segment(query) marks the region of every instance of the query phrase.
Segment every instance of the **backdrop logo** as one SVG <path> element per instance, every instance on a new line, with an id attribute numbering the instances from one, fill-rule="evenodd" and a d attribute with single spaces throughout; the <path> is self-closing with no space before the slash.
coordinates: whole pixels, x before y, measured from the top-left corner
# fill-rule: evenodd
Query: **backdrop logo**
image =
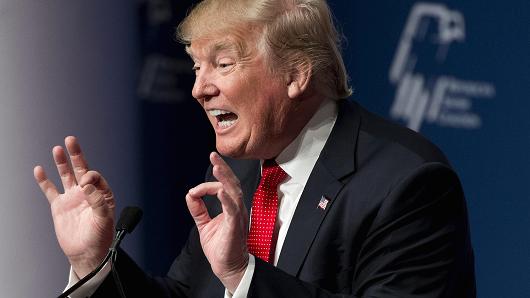
<path id="1" fill-rule="evenodd" d="M 390 82 L 396 86 L 396 94 L 390 113 L 392 118 L 405 121 L 409 128 L 419 131 L 424 122 L 450 127 L 473 129 L 479 128 L 482 123 L 481 117 L 472 110 L 472 99 L 495 97 L 495 88 L 491 83 L 476 81 L 464 80 L 445 74 L 436 74 L 434 69 L 439 69 L 445 62 L 449 48 L 452 44 L 465 41 L 466 34 L 464 16 L 459 11 L 450 10 L 441 4 L 419 2 L 413 6 L 402 34 L 391 67 L 389 75 Z M 428 62 L 422 60 L 429 60 L 430 56 L 434 56 Z"/>

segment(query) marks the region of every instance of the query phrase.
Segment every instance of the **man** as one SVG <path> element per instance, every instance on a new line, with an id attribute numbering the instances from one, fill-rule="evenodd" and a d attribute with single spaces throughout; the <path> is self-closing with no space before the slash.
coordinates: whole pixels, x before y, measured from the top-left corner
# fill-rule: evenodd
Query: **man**
<path id="1" fill-rule="evenodd" d="M 338 49 L 338 38 L 327 3 L 321 0 L 225 0 L 206 0 L 198 4 L 178 28 L 178 35 L 194 62 L 196 78 L 192 93 L 205 110 L 216 134 L 217 153 L 210 154 L 211 165 L 205 182 L 191 189 L 186 196 L 188 208 L 196 224 L 185 247 L 164 279 L 147 277 L 124 252 L 119 254 L 117 266 L 127 297 L 313 297 L 475 297 L 473 262 L 464 198 L 458 179 L 439 150 L 415 133 L 382 120 L 345 98 L 350 95 L 345 69 Z M 64 194 L 59 193 L 40 167 L 35 167 L 35 177 L 50 202 L 58 240 L 71 265 L 73 279 L 86 275 L 103 259 L 112 240 L 114 199 L 108 185 L 100 174 L 89 170 L 75 137 L 65 139 L 72 168 L 63 149 L 55 146 L 53 153 L 65 190 Z M 119 297 L 107 268 L 83 294 L 98 297 Z"/>

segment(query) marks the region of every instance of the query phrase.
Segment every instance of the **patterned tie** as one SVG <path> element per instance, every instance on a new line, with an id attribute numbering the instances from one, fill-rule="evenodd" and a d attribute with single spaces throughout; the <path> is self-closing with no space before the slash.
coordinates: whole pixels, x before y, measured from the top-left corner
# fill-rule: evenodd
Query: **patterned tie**
<path id="1" fill-rule="evenodd" d="M 251 225 L 247 241 L 249 252 L 255 256 L 269 263 L 273 263 L 274 248 L 272 248 L 272 238 L 274 231 L 275 223 L 278 207 L 278 196 L 277 192 L 278 186 L 288 175 L 276 164 L 274 160 L 266 160 L 262 167 L 262 176 L 257 190 L 254 195 L 251 214 Z"/>

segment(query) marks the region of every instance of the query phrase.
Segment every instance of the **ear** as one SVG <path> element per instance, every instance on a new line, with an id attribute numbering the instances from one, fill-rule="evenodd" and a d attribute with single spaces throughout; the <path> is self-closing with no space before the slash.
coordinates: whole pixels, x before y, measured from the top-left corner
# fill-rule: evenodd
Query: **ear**
<path id="1" fill-rule="evenodd" d="M 312 75 L 312 65 L 309 59 L 305 59 L 299 64 L 293 68 L 288 77 L 288 95 L 290 99 L 296 99 L 300 97 L 307 89 Z"/>

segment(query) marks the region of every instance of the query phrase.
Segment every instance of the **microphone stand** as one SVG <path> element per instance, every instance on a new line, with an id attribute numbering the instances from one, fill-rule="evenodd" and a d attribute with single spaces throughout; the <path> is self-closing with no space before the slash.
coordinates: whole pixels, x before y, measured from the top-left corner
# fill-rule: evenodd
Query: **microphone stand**
<path id="1" fill-rule="evenodd" d="M 109 251 L 102 262 L 91 272 L 81 279 L 75 284 L 60 295 L 59 294 L 58 298 L 66 298 L 72 293 L 85 283 L 96 275 L 104 266 L 114 253 L 112 252 L 114 251 L 109 250 Z"/>

